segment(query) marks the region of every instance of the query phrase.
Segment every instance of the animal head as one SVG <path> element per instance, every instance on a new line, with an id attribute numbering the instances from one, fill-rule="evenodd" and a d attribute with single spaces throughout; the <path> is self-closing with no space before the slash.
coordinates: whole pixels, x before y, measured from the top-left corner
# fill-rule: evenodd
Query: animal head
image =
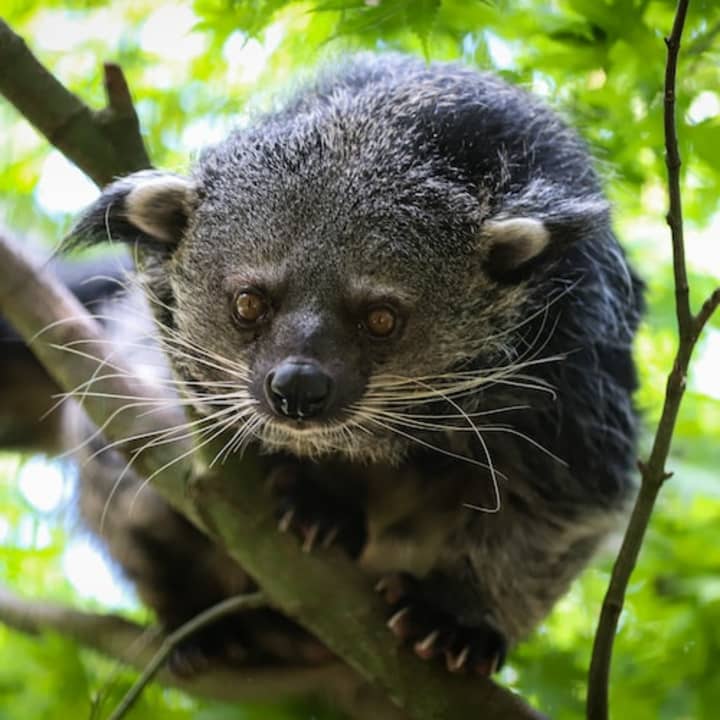
<path id="1" fill-rule="evenodd" d="M 156 307 L 166 346 L 176 373 L 200 410 L 243 441 L 256 436 L 265 446 L 310 456 L 338 452 L 365 460 L 399 458 L 414 438 L 436 432 L 441 426 L 417 411 L 439 402 L 461 425 L 469 400 L 527 349 L 517 346 L 524 319 L 547 301 L 536 296 L 548 269 L 592 225 L 607 227 L 607 208 L 578 143 L 552 115 L 522 93 L 486 76 L 444 65 L 428 70 L 422 64 L 391 60 L 383 73 L 373 60 L 361 84 L 351 73 L 328 88 L 308 91 L 296 102 L 204 152 L 189 178 L 156 171 L 140 172 L 112 183 L 79 222 L 73 234 L 80 238 L 109 238 L 137 244 L 142 250 L 143 282 Z M 558 132 L 552 156 L 542 165 L 542 127 Z M 563 174 L 569 166 L 578 177 L 574 186 Z M 397 63 L 413 71 L 398 75 Z"/>

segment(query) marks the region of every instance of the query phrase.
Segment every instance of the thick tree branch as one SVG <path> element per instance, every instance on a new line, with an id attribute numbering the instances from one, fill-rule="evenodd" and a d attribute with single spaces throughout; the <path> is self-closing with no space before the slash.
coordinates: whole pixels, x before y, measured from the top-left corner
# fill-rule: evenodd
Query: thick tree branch
<path id="1" fill-rule="evenodd" d="M 641 473 L 641 486 L 619 554 L 614 565 L 609 586 L 603 604 L 594 644 L 588 684 L 587 711 L 588 720 L 606 720 L 608 716 L 608 694 L 610 665 L 613 645 L 629 579 L 635 566 L 657 497 L 663 484 L 671 475 L 665 468 L 681 402 L 685 391 L 688 367 L 694 348 L 702 330 L 720 302 L 720 287 L 706 300 L 697 315 L 692 314 L 689 301 L 689 290 L 685 260 L 680 179 L 681 162 L 678 149 L 675 112 L 675 88 L 679 49 L 689 0 L 679 0 L 672 30 L 666 41 L 668 51 L 665 76 L 664 122 L 669 203 L 667 221 L 671 231 L 679 343 L 672 369 L 667 379 L 665 399 L 650 455 L 647 461 L 638 463 Z"/>
<path id="2" fill-rule="evenodd" d="M 22 39 L 0 18 L 0 93 L 56 147 L 99 185 L 105 185 L 117 176 L 149 167 L 150 162 L 141 137 L 138 120 L 121 69 L 116 65 L 105 65 L 105 83 L 109 103 L 107 108 L 99 112 L 94 112 L 66 88 L 38 62 Z"/>
<path id="3" fill-rule="evenodd" d="M 485 678 L 451 675 L 438 666 L 424 662 L 389 639 L 386 624 L 386 607 L 373 591 L 367 577 L 338 550 L 317 550 L 310 554 L 301 552 L 295 538 L 278 533 L 273 503 L 260 476 L 248 477 L 248 453 L 243 459 L 233 458 L 220 470 L 201 475 L 192 486 L 191 495 L 195 503 L 195 513 L 201 517 L 205 528 L 257 581 L 274 604 L 311 631 L 373 684 L 384 688 L 393 700 L 413 718 L 422 719 L 474 718 L 481 717 L 485 720 L 541 717 L 518 698 Z M 332 606 L 338 612 L 329 612 L 328 598 L 332 598 Z"/>
<path id="4" fill-rule="evenodd" d="M 310 697 L 324 697 L 359 720 L 402 720 L 407 717 L 387 701 L 382 693 L 373 690 L 355 673 L 342 663 L 334 662 L 324 666 L 301 667 L 266 667 L 240 666 L 236 668 L 214 667 L 192 678 L 184 679 L 162 668 L 156 679 L 163 685 L 177 688 L 196 696 L 229 702 L 288 701 Z M 77 611 L 61 605 L 22 599 L 0 587 L 0 622 L 21 632 L 31 634 L 52 632 L 68 638 L 83 646 L 140 671 L 145 670 L 162 646 L 164 639 L 157 629 L 147 628 L 117 616 Z"/>

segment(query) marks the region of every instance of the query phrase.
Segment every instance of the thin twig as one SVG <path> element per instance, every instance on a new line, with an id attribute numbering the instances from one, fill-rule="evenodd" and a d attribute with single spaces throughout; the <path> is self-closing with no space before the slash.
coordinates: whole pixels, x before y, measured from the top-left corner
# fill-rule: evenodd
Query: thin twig
<path id="1" fill-rule="evenodd" d="M 596 634 L 588 680 L 587 720 L 608 720 L 608 702 L 609 673 L 613 645 L 629 579 L 635 566 L 658 494 L 663 484 L 671 475 L 665 467 L 680 406 L 686 385 L 687 372 L 692 353 L 703 328 L 720 302 L 720 289 L 716 290 L 704 303 L 697 315 L 693 316 L 690 308 L 683 235 L 682 207 L 680 187 L 680 158 L 678 149 L 675 113 L 675 90 L 678 55 L 689 0 L 679 0 L 671 34 L 666 40 L 668 50 L 665 77 L 664 121 L 669 203 L 667 222 L 671 229 L 677 318 L 679 341 L 672 369 L 667 380 L 665 399 L 648 462 L 638 462 L 641 473 L 641 486 L 620 551 L 614 565 L 608 589 L 604 600 Z"/>
<path id="2" fill-rule="evenodd" d="M 667 172 L 669 207 L 666 220 L 671 230 L 677 321 L 680 341 L 687 340 L 692 330 L 691 313 L 685 255 L 680 174 L 681 160 L 678 146 L 675 109 L 676 103 L 676 77 L 679 51 L 689 0 L 679 0 L 671 34 L 665 41 L 667 48 L 667 57 L 664 87 L 664 110 L 663 117 L 666 152 L 665 157 Z"/>
<path id="3" fill-rule="evenodd" d="M 720 288 L 716 288 L 708 298 L 704 302 L 700 310 L 694 319 L 694 326 L 693 330 L 695 338 L 698 338 L 704 327 L 720 304 Z"/>
<path id="4" fill-rule="evenodd" d="M 121 720 L 129 711 L 140 696 L 145 687 L 155 676 L 174 649 L 187 639 L 200 630 L 231 614 L 257 608 L 266 605 L 266 600 L 262 592 L 242 595 L 229 598 L 205 610 L 164 638 L 163 642 L 140 676 L 128 691 L 111 715 L 108 720 Z"/>

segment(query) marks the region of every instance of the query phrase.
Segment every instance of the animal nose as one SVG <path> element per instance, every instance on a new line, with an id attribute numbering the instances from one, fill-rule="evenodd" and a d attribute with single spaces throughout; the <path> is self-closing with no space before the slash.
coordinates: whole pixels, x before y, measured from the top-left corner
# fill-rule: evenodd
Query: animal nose
<path id="1" fill-rule="evenodd" d="M 317 364 L 310 362 L 284 361 L 269 373 L 266 379 L 266 393 L 271 405 L 277 414 L 299 420 L 317 417 L 323 413 L 329 404 L 333 385 L 332 380 Z"/>

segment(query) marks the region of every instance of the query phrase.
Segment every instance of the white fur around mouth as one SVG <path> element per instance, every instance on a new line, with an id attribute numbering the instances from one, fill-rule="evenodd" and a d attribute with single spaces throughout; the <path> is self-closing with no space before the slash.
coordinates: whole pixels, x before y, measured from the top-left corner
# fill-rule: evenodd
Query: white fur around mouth
<path id="1" fill-rule="evenodd" d="M 327 425 L 311 421 L 303 420 L 284 420 L 280 421 L 274 420 L 267 425 L 274 430 L 291 434 L 295 434 L 303 436 L 310 434 L 322 434 L 340 427 L 340 425 Z"/>
<path id="2" fill-rule="evenodd" d="M 321 424 L 317 423 L 300 428 L 284 423 L 270 420 L 256 433 L 261 445 L 271 452 L 278 451 L 287 452 L 298 457 L 314 459 L 330 456 L 337 456 L 361 463 L 374 463 L 378 462 L 396 464 L 403 458 L 404 450 L 395 439 L 377 436 L 351 422 L 338 421 L 332 424 Z"/>
<path id="3" fill-rule="evenodd" d="M 272 450 L 284 450 L 301 457 L 316 457 L 331 454 L 343 453 L 348 440 L 347 429 L 343 430 L 343 425 L 327 425 L 271 421 L 264 426 L 260 433 L 261 443 Z"/>

